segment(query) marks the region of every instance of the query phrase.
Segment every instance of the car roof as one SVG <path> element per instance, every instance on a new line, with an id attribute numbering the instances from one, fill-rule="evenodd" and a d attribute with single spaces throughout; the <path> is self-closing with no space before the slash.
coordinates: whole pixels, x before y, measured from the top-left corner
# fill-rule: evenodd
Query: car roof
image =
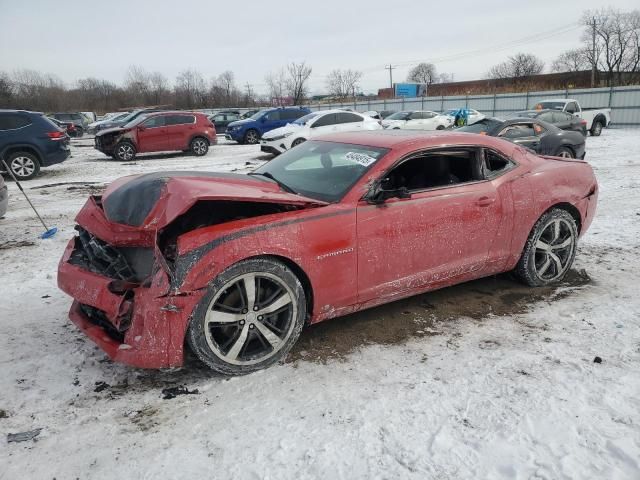
<path id="1" fill-rule="evenodd" d="M 410 145 L 420 141 L 424 147 L 435 146 L 439 146 L 448 144 L 483 145 L 492 145 L 492 137 L 481 136 L 474 133 L 458 132 L 426 131 L 404 130 L 399 129 L 397 130 L 380 130 L 353 132 L 343 132 L 324 135 L 316 139 L 329 142 L 346 143 L 383 148 L 395 149 Z"/>

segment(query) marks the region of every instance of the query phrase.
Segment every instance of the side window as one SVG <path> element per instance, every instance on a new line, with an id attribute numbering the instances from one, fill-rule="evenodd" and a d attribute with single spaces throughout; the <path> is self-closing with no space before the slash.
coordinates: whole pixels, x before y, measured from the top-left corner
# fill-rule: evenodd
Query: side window
<path id="1" fill-rule="evenodd" d="M 535 135 L 533 127 L 533 124 L 528 123 L 526 124 L 518 124 L 510 125 L 503 129 L 497 136 L 511 139 L 518 138 L 526 137 L 530 137 Z"/>
<path id="2" fill-rule="evenodd" d="M 362 118 L 359 116 L 355 114 L 351 113 L 338 113 L 337 115 L 336 113 L 337 121 L 336 123 L 351 123 L 362 122 Z"/>
<path id="3" fill-rule="evenodd" d="M 267 113 L 266 116 L 267 121 L 277 121 L 281 119 L 281 112 L 279 111 L 274 111 Z"/>
<path id="4" fill-rule="evenodd" d="M 568 103 L 565 109 L 566 112 L 572 114 L 577 112 L 578 110 L 577 104 L 575 102 L 571 102 L 569 103 Z"/>
<path id="5" fill-rule="evenodd" d="M 190 124 L 194 123 L 195 118 L 191 115 L 168 115 L 161 117 L 154 117 L 157 118 L 164 118 L 165 120 L 164 125 L 169 126 L 181 125 L 186 124 Z M 160 126 L 162 125 L 157 125 Z"/>
<path id="6" fill-rule="evenodd" d="M 212 120 L 214 122 L 220 122 L 225 120 L 225 115 L 219 114 L 220 115 L 215 115 Z"/>
<path id="7" fill-rule="evenodd" d="M 0 130 L 11 130 L 21 128 L 30 125 L 31 122 L 26 118 L 20 115 L 11 113 L 5 114 L 0 114 Z"/>
<path id="8" fill-rule="evenodd" d="M 491 150 L 484 150 L 484 160 L 485 177 L 490 178 L 494 178 L 513 167 L 514 163 L 495 152 Z"/>
<path id="9" fill-rule="evenodd" d="M 551 123 L 555 122 L 554 121 L 554 114 L 551 112 L 544 112 L 538 116 L 538 119 Z"/>
<path id="10" fill-rule="evenodd" d="M 239 119 L 240 118 L 239 115 L 235 114 L 227 114 L 226 116 L 226 120 L 232 122 L 230 121 L 235 121 Z"/>
<path id="11" fill-rule="evenodd" d="M 150 118 L 149 118 L 142 122 L 142 126 L 146 128 L 153 128 L 160 127 L 165 125 L 165 116 L 155 116 Z"/>
<path id="12" fill-rule="evenodd" d="M 412 158 L 400 164 L 389 173 L 385 182 L 384 188 L 395 189 L 405 187 L 411 191 L 415 191 L 464 183 L 483 179 L 482 169 L 478 157 L 478 151 L 474 149 L 462 149 L 428 153 Z"/>
<path id="13" fill-rule="evenodd" d="M 337 123 L 336 114 L 326 114 L 318 119 L 312 126 L 312 128 L 314 128 L 326 126 L 333 125 Z"/>
<path id="14" fill-rule="evenodd" d="M 304 115 L 305 113 L 298 109 L 296 110 L 285 110 L 281 112 L 281 119 L 284 120 L 294 120 Z"/>
<path id="15" fill-rule="evenodd" d="M 411 120 L 422 119 L 424 118 L 422 112 L 413 112 L 409 117 L 408 119 Z"/>
<path id="16" fill-rule="evenodd" d="M 553 112 L 554 123 L 569 122 L 572 118 L 572 116 L 566 113 L 562 112 Z"/>
<path id="17" fill-rule="evenodd" d="M 433 112 L 423 112 L 423 117 L 426 119 L 434 118 L 437 115 Z"/>

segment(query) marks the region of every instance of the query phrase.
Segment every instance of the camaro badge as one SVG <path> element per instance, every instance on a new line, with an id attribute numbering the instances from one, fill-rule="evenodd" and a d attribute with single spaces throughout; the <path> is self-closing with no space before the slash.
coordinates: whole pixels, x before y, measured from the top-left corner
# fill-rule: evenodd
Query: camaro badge
<path id="1" fill-rule="evenodd" d="M 329 257 L 333 257 L 344 254 L 353 252 L 354 250 L 351 246 L 350 248 L 338 250 L 336 251 L 320 255 L 315 258 L 318 260 L 323 260 Z"/>

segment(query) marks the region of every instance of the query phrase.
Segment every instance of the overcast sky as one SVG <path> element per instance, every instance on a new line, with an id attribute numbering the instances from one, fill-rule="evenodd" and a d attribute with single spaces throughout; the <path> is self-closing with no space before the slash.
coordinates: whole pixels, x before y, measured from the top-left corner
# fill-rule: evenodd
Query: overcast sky
<path id="1" fill-rule="evenodd" d="M 638 0 L 570 0 L 500 1 L 482 0 L 435 1 L 371 0 L 363 1 L 331 0 L 311 1 L 289 0 L 237 0 L 224 2 L 197 0 L 105 0 L 98 2 L 87 0 L 0 0 L 0 71 L 28 68 L 54 74 L 70 85 L 78 78 L 93 76 L 122 83 L 127 67 L 134 64 L 163 73 L 172 81 L 181 70 L 194 67 L 208 79 L 225 70 L 233 70 L 239 86 L 249 82 L 257 92 L 265 92 L 264 75 L 292 61 L 305 61 L 313 67 L 310 87 L 315 94 L 324 91 L 325 77 L 333 68 L 353 68 L 363 71 L 362 87 L 365 92 L 373 92 L 390 84 L 385 64 L 399 65 L 393 72 L 395 82 L 404 80 L 410 67 L 420 61 L 432 61 L 440 72 L 453 73 L 456 81 L 481 78 L 491 66 L 520 51 L 537 54 L 548 64 L 562 51 L 579 45 L 582 30 L 577 24 L 584 9 L 599 8 L 605 4 L 627 11 L 638 6 Z"/>

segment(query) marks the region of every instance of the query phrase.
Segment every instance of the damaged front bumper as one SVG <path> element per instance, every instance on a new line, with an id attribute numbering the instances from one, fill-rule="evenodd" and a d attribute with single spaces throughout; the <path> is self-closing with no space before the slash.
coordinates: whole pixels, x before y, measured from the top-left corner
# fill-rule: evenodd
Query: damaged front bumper
<path id="1" fill-rule="evenodd" d="M 164 368 L 181 366 L 183 362 L 184 337 L 191 313 L 204 292 L 170 292 L 168 274 L 161 268 L 154 266 L 151 275 L 141 283 L 115 278 L 99 273 L 91 265 L 81 265 L 78 259 L 78 252 L 84 248 L 78 237 L 74 237 L 67 246 L 59 265 L 58 274 L 58 286 L 74 299 L 69 315 L 72 322 L 76 325 L 114 361 L 141 368 Z"/>

